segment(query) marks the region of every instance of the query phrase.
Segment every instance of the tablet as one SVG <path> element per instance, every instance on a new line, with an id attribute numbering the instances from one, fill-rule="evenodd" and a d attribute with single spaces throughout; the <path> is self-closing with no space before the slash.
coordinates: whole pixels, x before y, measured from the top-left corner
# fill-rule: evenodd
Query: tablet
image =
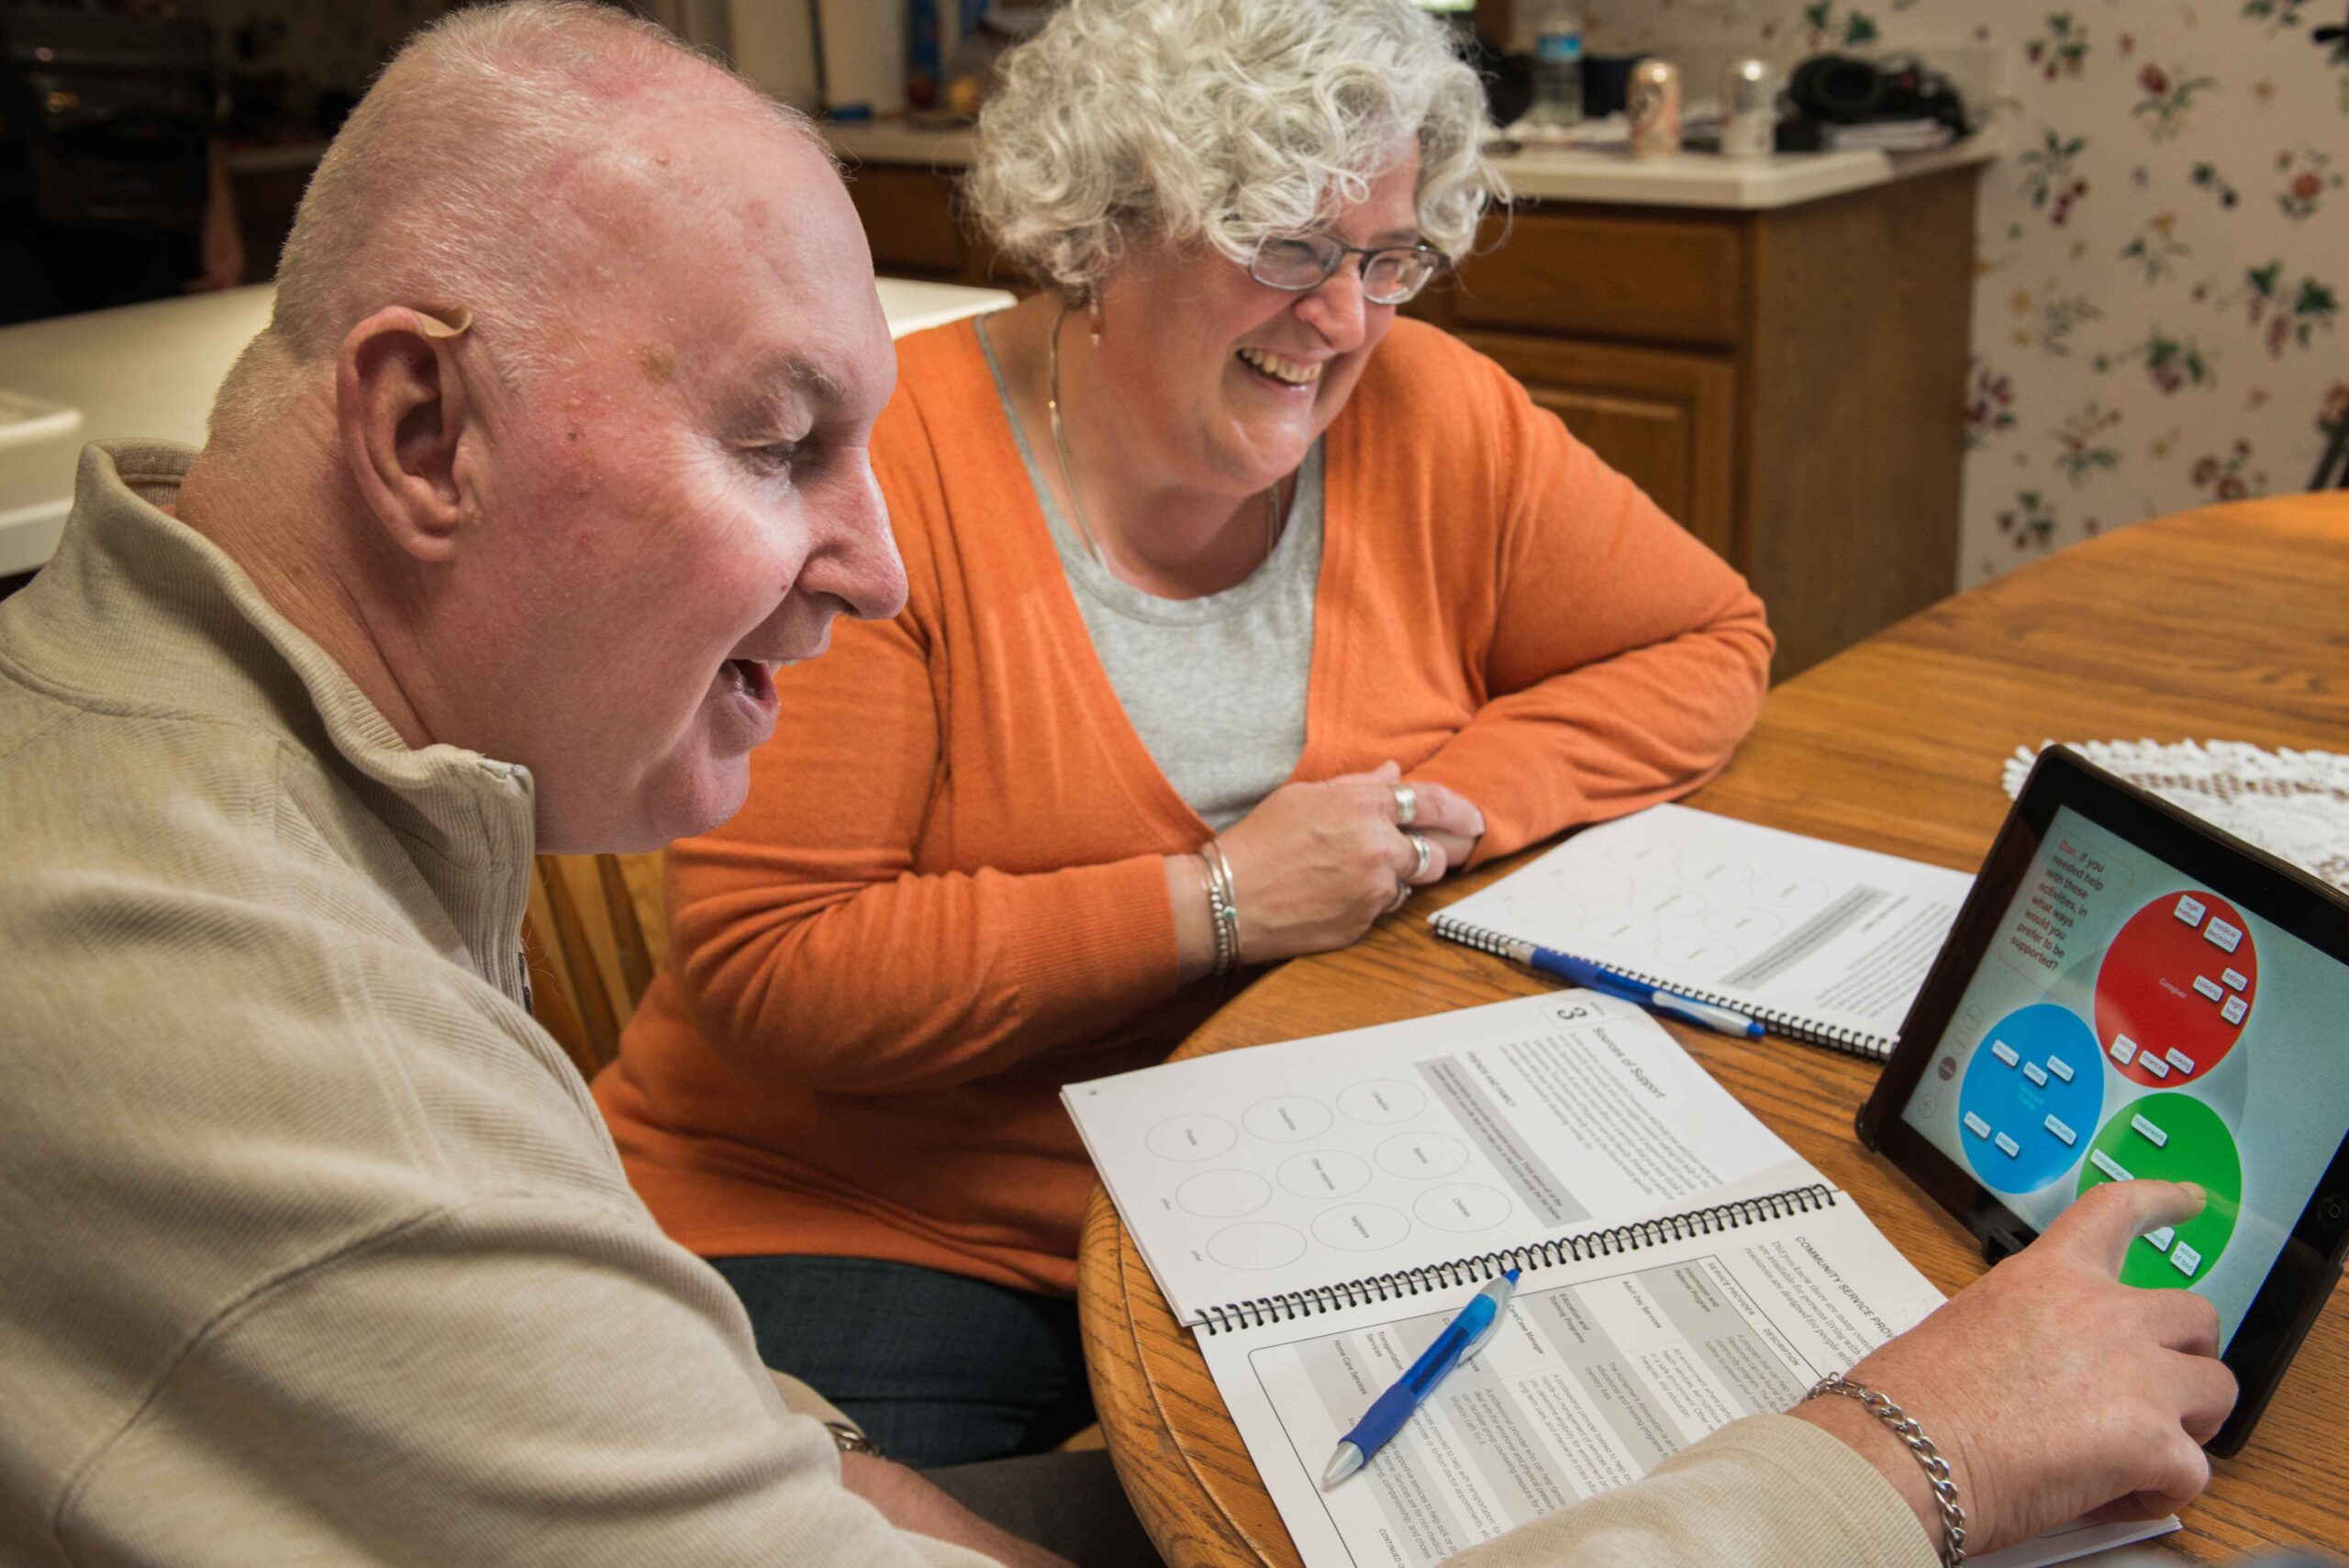
<path id="1" fill-rule="evenodd" d="M 1859 1136 L 1974 1230 L 1992 1261 L 2022 1245 L 2093 1184 L 2133 1175 L 2197 1182 L 2211 1195 L 2201 1215 L 2133 1241 L 2120 1276 L 2131 1285 L 2198 1290 L 2219 1308 L 2222 1357 L 2239 1379 L 2242 1396 L 2210 1451 L 2236 1452 L 2328 1296 L 2349 1246 L 2349 897 L 2061 749 L 2043 751 L 1902 1027 L 1898 1045 L 1858 1120 Z"/>

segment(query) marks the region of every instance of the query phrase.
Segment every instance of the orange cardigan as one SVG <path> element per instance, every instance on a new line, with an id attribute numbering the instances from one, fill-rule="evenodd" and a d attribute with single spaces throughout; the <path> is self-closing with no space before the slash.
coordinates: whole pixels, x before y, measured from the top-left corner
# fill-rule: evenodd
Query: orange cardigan
<path id="1" fill-rule="evenodd" d="M 908 572 L 910 604 L 893 622 L 840 624 L 828 657 L 780 673 L 780 727 L 753 760 L 749 804 L 727 828 L 669 851 L 674 951 L 595 1089 L 638 1191 L 671 1234 L 702 1254 L 802 1253 L 897 1260 L 1025 1288 L 1067 1294 L 1090 1167 L 1056 1096 L 1061 1084 L 1160 1061 L 1226 994 L 1212 981 L 1178 991 L 1176 945 L 1160 857 L 1197 848 L 1210 833 L 1163 778 L 1123 715 L 1067 585 L 970 322 L 902 340 L 899 384 L 872 449 Z M 1443 782 L 1482 807 L 1488 827 L 1477 860 L 1682 793 L 1720 768 L 1757 712 L 1772 644 L 1760 604 L 1738 575 L 1591 453 L 1497 366 L 1445 334 L 1397 320 L 1326 438 L 1326 517 L 1300 780 L 1400 762 L 1408 778 Z"/>

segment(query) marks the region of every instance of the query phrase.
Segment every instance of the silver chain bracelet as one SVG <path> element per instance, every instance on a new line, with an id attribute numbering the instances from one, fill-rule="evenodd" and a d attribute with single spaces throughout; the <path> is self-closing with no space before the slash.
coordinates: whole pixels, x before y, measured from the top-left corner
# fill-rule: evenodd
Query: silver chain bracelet
<path id="1" fill-rule="evenodd" d="M 854 1453 L 879 1459 L 886 1458 L 879 1447 L 860 1429 L 844 1421 L 826 1420 L 821 1423 L 832 1438 L 838 1451 L 844 1454 Z"/>
<path id="2" fill-rule="evenodd" d="M 1819 1380 L 1809 1390 L 1805 1399 L 1837 1394 L 1860 1401 L 1865 1410 L 1886 1423 L 1910 1451 L 1924 1472 L 1941 1514 L 1945 1539 L 1941 1557 L 1943 1568 L 1959 1568 L 1965 1559 L 1966 1519 L 1948 1464 L 1914 1419 L 1882 1393 L 1848 1380 L 1840 1373 L 1831 1373 Z"/>

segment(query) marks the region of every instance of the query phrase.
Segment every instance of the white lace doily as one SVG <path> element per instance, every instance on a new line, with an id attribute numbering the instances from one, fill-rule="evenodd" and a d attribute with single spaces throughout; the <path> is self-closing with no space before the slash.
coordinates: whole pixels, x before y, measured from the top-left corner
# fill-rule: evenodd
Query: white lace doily
<path id="1" fill-rule="evenodd" d="M 2220 828 L 2294 863 L 2344 892 L 2349 892 L 2349 756 L 2321 751 L 2266 751 L 2248 743 L 2219 740 L 2169 744 L 2142 741 L 2065 742 L 2090 762 L 2194 813 Z M 2005 762 L 2003 785 L 2009 799 L 2017 796 L 2036 753 L 2020 747 Z"/>

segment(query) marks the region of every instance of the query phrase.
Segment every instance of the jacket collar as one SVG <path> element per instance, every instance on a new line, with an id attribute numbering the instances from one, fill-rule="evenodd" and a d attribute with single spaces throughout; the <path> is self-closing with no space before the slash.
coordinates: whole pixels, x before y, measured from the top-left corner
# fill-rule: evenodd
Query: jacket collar
<path id="1" fill-rule="evenodd" d="M 73 505 L 54 558 L 0 613 L 0 662 L 72 706 L 118 715 L 208 718 L 277 730 L 341 775 L 406 844 L 432 851 L 410 857 L 450 911 L 494 909 L 508 934 L 484 948 L 487 931 L 464 931 L 486 977 L 500 981 L 526 896 L 535 835 L 533 784 L 528 770 L 449 743 L 413 749 L 324 650 L 279 614 L 229 554 L 166 512 L 195 453 L 173 442 L 117 441 L 90 444 L 81 457 Z"/>

